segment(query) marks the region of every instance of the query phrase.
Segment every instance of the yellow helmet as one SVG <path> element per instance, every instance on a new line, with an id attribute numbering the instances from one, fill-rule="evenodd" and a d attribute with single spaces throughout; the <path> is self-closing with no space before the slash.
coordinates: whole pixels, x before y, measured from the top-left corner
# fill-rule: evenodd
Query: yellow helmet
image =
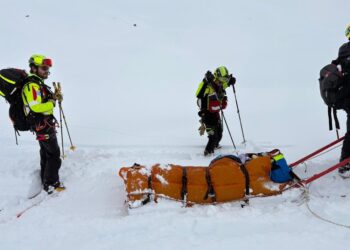
<path id="1" fill-rule="evenodd" d="M 37 54 L 33 54 L 29 59 L 29 66 L 35 65 L 36 66 L 45 66 L 52 67 L 52 60 L 42 55 Z"/>
<path id="2" fill-rule="evenodd" d="M 345 32 L 346 37 L 349 39 L 350 39 L 350 24 L 349 24 L 346 29 Z"/>
<path id="3" fill-rule="evenodd" d="M 221 66 L 219 67 L 214 71 L 214 75 L 215 79 L 217 79 L 219 82 L 224 83 L 228 83 L 230 80 L 231 76 L 229 74 L 228 70 L 225 66 Z"/>
<path id="4" fill-rule="evenodd" d="M 230 74 L 229 73 L 226 67 L 225 66 L 221 66 L 217 68 L 214 73 L 215 78 L 219 79 L 218 78 L 226 77 Z"/>

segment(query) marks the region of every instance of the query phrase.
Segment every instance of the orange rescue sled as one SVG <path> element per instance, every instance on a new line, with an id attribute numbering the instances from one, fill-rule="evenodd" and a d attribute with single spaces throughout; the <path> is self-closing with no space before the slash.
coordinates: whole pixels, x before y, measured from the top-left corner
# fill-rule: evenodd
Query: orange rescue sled
<path id="1" fill-rule="evenodd" d="M 283 191 L 290 182 L 284 183 L 276 183 L 270 180 L 270 173 L 272 165 L 272 157 L 267 154 L 260 156 L 256 156 L 243 164 L 241 164 L 238 158 L 233 156 L 226 156 L 213 160 L 209 166 L 182 166 L 170 164 L 166 165 L 157 164 L 151 167 L 147 167 L 136 164 L 131 167 L 124 167 L 120 169 L 119 174 L 124 181 L 127 195 L 127 201 L 130 208 L 140 206 L 150 201 L 153 196 L 154 201 L 159 197 L 165 197 L 171 199 L 185 202 L 187 204 L 204 204 L 242 200 L 256 196 L 269 196 L 279 194 Z"/>

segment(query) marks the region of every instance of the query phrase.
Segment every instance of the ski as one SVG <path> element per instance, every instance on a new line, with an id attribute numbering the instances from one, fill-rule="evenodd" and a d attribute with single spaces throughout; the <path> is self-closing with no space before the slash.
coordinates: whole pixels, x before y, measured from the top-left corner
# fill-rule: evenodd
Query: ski
<path id="1" fill-rule="evenodd" d="M 20 211 L 16 213 L 16 218 L 20 218 L 23 214 L 35 207 L 40 205 L 43 202 L 47 200 L 58 196 L 60 192 L 55 192 L 51 194 L 49 194 L 45 191 L 44 190 L 39 193 L 39 194 L 34 197 L 30 199 L 28 199 L 32 201 L 31 204 L 26 207 Z"/>
<path id="2" fill-rule="evenodd" d="M 28 199 L 32 201 L 30 204 L 16 214 L 16 218 L 20 218 L 23 214 L 34 207 L 39 205 L 40 204 L 46 199 L 48 195 L 45 191 L 41 192 L 36 196 L 31 199 Z"/>
<path id="3" fill-rule="evenodd" d="M 40 191 L 29 196 L 28 197 L 29 200 L 33 199 L 42 193 L 43 190 L 40 190 Z"/>

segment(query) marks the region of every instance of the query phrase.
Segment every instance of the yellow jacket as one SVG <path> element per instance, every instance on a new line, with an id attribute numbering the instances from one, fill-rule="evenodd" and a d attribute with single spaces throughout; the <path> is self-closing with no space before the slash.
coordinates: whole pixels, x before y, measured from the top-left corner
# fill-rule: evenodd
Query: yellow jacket
<path id="1" fill-rule="evenodd" d="M 52 97 L 52 93 L 44 83 L 42 79 L 36 75 L 32 74 L 29 77 L 29 82 L 25 84 L 22 90 L 22 97 L 25 108 L 25 114 L 28 115 L 31 111 L 35 113 L 39 113 L 45 115 L 53 115 L 53 110 L 55 106 Z"/>

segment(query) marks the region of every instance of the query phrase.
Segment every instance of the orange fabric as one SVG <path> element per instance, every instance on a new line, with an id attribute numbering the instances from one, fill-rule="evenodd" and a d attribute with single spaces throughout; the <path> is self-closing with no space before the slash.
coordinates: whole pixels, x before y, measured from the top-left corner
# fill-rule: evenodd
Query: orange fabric
<path id="1" fill-rule="evenodd" d="M 142 200 L 146 199 L 147 195 L 146 194 L 152 191 L 148 189 L 148 177 L 147 170 L 142 166 L 133 166 L 135 167 L 126 168 L 122 168 L 119 173 L 120 175 L 124 180 L 126 188 L 126 191 L 128 195 L 128 200 L 132 202 L 135 201 Z"/>
<path id="2" fill-rule="evenodd" d="M 210 173 L 213 186 L 216 196 L 216 202 L 223 202 L 235 200 L 244 198 L 245 192 L 245 178 L 243 173 L 240 168 L 240 164 L 233 160 L 228 158 L 224 158 L 217 161 L 210 165 Z"/>
<path id="3" fill-rule="evenodd" d="M 156 194 L 161 194 L 170 198 L 176 199 L 179 200 L 181 199 L 182 179 L 182 167 L 178 166 L 170 166 L 161 167 L 159 164 L 152 167 L 152 186 L 155 193 Z"/>
<path id="4" fill-rule="evenodd" d="M 257 158 L 256 158 L 249 161 L 245 164 L 251 181 L 250 183 L 251 195 L 272 195 L 277 194 L 281 191 L 280 186 L 282 185 L 272 182 L 269 176 L 271 168 L 271 158 L 268 156 L 262 156 Z"/>
<path id="5" fill-rule="evenodd" d="M 187 196 L 184 198 L 186 202 L 204 204 L 204 203 L 223 202 L 238 200 L 246 198 L 246 178 L 241 168 L 241 164 L 230 158 L 223 158 L 217 160 L 208 167 L 170 165 L 162 166 L 158 164 L 148 168 L 141 166 L 135 166 L 127 168 L 120 168 L 119 175 L 123 178 L 128 196 L 130 202 L 146 200 L 150 193 L 155 195 L 177 200 L 182 200 L 183 180 L 183 170 L 186 169 L 187 191 Z M 249 196 L 270 195 L 279 194 L 286 185 L 272 182 L 269 177 L 271 166 L 271 160 L 269 156 L 261 156 L 249 161 L 244 165 L 247 170 L 249 177 Z M 207 175 L 206 171 L 209 171 L 213 190 L 215 194 L 215 199 L 206 195 L 209 189 Z"/>

